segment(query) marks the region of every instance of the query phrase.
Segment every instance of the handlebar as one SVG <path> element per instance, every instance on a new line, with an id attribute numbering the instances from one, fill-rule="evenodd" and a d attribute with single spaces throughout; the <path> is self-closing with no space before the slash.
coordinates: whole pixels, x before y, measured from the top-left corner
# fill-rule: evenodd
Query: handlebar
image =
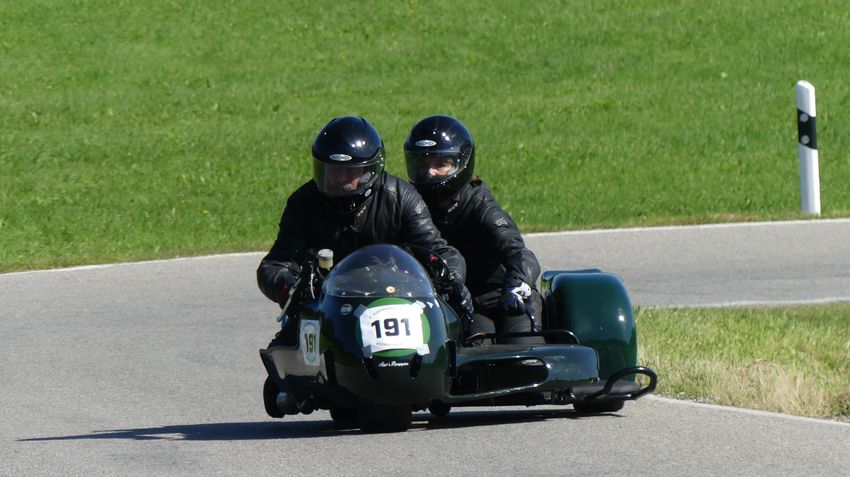
<path id="1" fill-rule="evenodd" d="M 300 264 L 301 272 L 296 280 L 290 288 L 288 292 L 286 300 L 282 307 L 280 315 L 276 318 L 280 323 L 284 318 L 291 305 L 300 298 L 299 293 L 314 299 L 317 297 L 316 289 L 321 287 L 321 283 L 325 278 L 318 266 L 318 258 L 312 253 Z"/>

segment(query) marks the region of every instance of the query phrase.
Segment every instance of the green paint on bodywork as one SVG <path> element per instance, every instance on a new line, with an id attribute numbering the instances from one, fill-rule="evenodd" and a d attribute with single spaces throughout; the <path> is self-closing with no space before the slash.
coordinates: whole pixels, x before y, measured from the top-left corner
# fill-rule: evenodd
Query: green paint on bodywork
<path id="1" fill-rule="evenodd" d="M 542 290 L 546 305 L 546 328 L 551 329 L 563 328 L 572 331 L 577 337 L 582 345 L 593 347 L 599 355 L 599 378 L 604 380 L 617 371 L 637 364 L 637 336 L 631 301 L 623 283 L 616 275 L 595 270 L 565 272 L 561 271 L 546 272 L 543 277 Z"/>

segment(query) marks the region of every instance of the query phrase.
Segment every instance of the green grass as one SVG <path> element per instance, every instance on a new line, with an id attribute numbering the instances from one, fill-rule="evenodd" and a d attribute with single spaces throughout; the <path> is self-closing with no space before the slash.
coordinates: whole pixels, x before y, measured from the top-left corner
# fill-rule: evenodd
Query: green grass
<path id="1" fill-rule="evenodd" d="M 805 78 L 817 86 L 823 215 L 850 216 L 850 89 L 843 66 L 850 61 L 850 11 L 843 2 L 826 0 L 795 2 L 755 1 L 542 1 L 521 5 L 507 1 L 446 2 L 214 1 L 33 0 L 0 3 L 0 271 L 226 251 L 261 250 L 271 245 L 284 198 L 309 177 L 309 145 L 320 128 L 335 115 L 357 113 L 374 122 L 386 141 L 389 171 L 403 174 L 401 146 L 411 124 L 425 115 L 448 112 L 463 120 L 478 141 L 478 171 L 525 231 L 799 217 L 793 83 Z"/>
<path id="2" fill-rule="evenodd" d="M 836 418 L 850 422 L 850 304 L 783 308 L 683 309 L 642 308 L 635 311 L 638 326 L 641 361 L 659 372 L 658 394 L 680 398 L 695 399 L 719 404 L 761 409 L 803 416 Z"/>

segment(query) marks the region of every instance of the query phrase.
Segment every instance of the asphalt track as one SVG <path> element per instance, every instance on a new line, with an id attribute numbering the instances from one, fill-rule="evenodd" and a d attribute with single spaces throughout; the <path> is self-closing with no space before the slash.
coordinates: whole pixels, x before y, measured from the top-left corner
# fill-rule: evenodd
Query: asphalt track
<path id="1" fill-rule="evenodd" d="M 0 275 L 0 475 L 397 475 L 568 475 L 846 475 L 850 454 L 850 424 L 653 398 L 628 403 L 622 412 L 598 416 L 577 415 L 569 408 L 472 408 L 453 411 L 445 420 L 435 420 L 427 413 L 416 413 L 413 429 L 403 434 L 369 434 L 334 427 L 325 411 L 276 421 L 265 417 L 259 392 L 264 375 L 257 353 L 274 331 L 275 306 L 259 295 L 253 274 L 261 254 L 242 254 Z M 732 304 L 805 303 L 850 300 L 850 220 L 536 234 L 526 238 L 546 269 L 599 267 L 622 275 L 635 303 L 644 306 L 718 306 Z"/>

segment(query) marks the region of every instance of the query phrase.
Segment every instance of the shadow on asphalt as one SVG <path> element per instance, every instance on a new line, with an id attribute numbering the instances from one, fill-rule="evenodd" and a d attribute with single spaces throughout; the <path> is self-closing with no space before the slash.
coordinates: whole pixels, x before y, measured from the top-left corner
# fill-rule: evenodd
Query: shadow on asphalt
<path id="1" fill-rule="evenodd" d="M 284 420 L 268 421 L 190 424 L 143 428 L 97 431 L 86 434 L 18 439 L 19 442 L 32 442 L 111 439 L 147 440 L 232 441 L 249 440 L 264 440 L 306 438 L 322 438 L 362 434 L 366 434 L 357 428 L 340 426 L 330 419 L 329 415 L 325 414 L 327 418 L 323 420 L 309 420 L 289 421 Z M 411 431 L 421 431 L 475 427 L 482 427 L 524 422 L 538 422 L 553 419 L 611 418 L 621 416 L 617 414 L 584 414 L 569 410 L 517 410 L 471 411 L 457 410 L 442 418 L 437 418 L 428 413 L 414 413 Z"/>

